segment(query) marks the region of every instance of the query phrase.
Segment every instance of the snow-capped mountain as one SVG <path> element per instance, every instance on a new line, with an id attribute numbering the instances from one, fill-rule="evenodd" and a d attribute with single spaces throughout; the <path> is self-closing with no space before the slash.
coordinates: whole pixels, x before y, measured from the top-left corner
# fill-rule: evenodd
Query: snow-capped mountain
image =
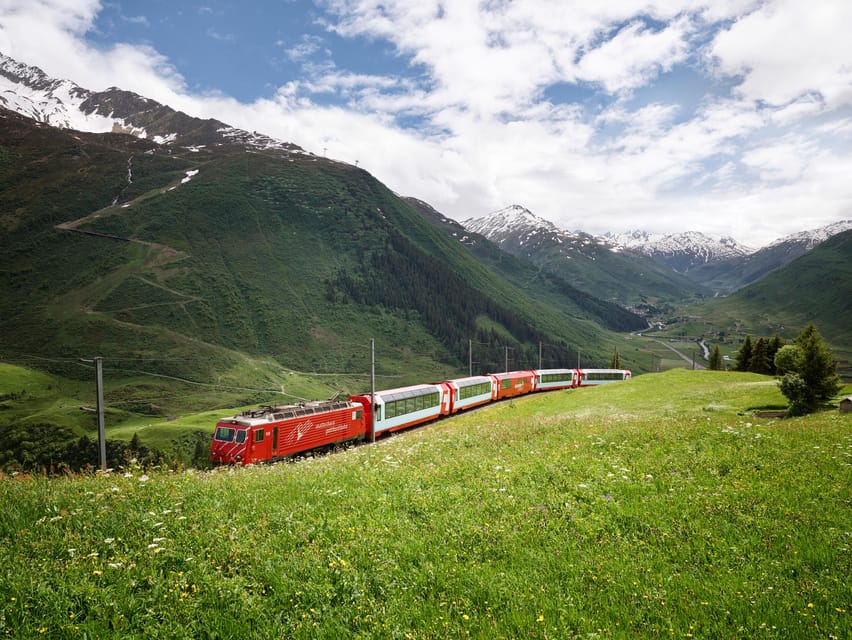
<path id="1" fill-rule="evenodd" d="M 738 243 L 733 238 L 727 237 L 716 239 L 697 231 L 693 231 L 671 234 L 652 234 L 638 229 L 624 233 L 606 233 L 604 238 L 616 246 L 620 246 L 643 254 L 665 264 L 677 272 L 684 273 L 690 269 L 700 265 L 743 257 L 753 253 L 752 249 Z"/>
<path id="2" fill-rule="evenodd" d="M 644 302 L 649 297 L 657 299 L 682 299 L 704 291 L 701 287 L 644 256 L 612 245 L 605 240 L 584 232 L 563 230 L 519 205 L 513 205 L 479 218 L 466 220 L 461 225 L 471 233 L 483 236 L 506 252 L 529 261 L 546 271 L 557 275 L 574 286 L 595 296 L 632 306 L 638 313 L 648 309 Z"/>
<path id="3" fill-rule="evenodd" d="M 515 204 L 491 213 L 484 217 L 467 219 L 460 224 L 469 231 L 482 235 L 502 249 L 518 256 L 529 258 L 546 247 L 548 251 L 558 253 L 569 259 L 580 254 L 587 259 L 596 260 L 602 252 L 610 253 L 611 248 L 606 242 L 587 233 L 579 231 L 569 231 L 561 229 L 551 222 L 534 214 L 522 206 Z"/>
<path id="4" fill-rule="evenodd" d="M 756 251 L 729 237 L 715 238 L 697 231 L 668 234 L 656 234 L 641 230 L 606 234 L 598 238 L 579 231 L 563 231 L 552 223 L 533 214 L 520 205 L 512 205 L 481 218 L 469 219 L 462 223 L 467 230 L 483 235 L 506 251 L 541 264 L 555 264 L 558 260 L 596 261 L 601 265 L 617 254 L 622 254 L 625 260 L 633 259 L 635 271 L 646 276 L 655 269 L 639 259 L 650 260 L 661 268 L 683 275 L 693 282 L 719 293 L 728 293 L 757 280 L 803 255 L 825 240 L 852 227 L 852 221 L 841 221 L 821 228 L 790 235 Z"/>
<path id="5" fill-rule="evenodd" d="M 852 228 L 852 219 L 840 221 L 818 228 L 795 233 L 776 240 L 766 247 L 767 249 L 784 244 L 793 244 L 800 245 L 807 251 L 831 237 L 848 230 Z"/>
<path id="6" fill-rule="evenodd" d="M 173 144 L 188 147 L 221 144 L 240 144 L 262 148 L 275 148 L 295 152 L 302 150 L 295 145 L 275 140 L 267 136 L 238 129 L 216 120 L 195 118 L 134 93 L 113 87 L 103 92 L 93 92 L 70 81 L 50 78 L 39 68 L 26 65 L 0 53 L 0 106 L 16 112 L 48 125 L 93 133 L 123 133 L 149 139 L 161 145 Z"/>
<path id="7" fill-rule="evenodd" d="M 472 218 L 465 220 L 461 223 L 467 230 L 484 236 L 493 242 L 499 245 L 511 236 L 518 244 L 523 245 L 525 234 L 528 239 L 531 234 L 542 231 L 556 233 L 560 231 L 553 223 L 539 217 L 520 205 L 514 204 L 493 212 L 481 218 Z"/>
<path id="8" fill-rule="evenodd" d="M 465 220 L 461 223 L 466 229 L 481 234 L 505 249 L 507 244 L 534 249 L 534 245 L 540 243 L 542 234 L 546 234 L 558 243 L 591 251 L 619 251 L 627 249 L 654 259 L 681 273 L 687 271 L 691 266 L 748 255 L 752 251 L 730 238 L 714 239 L 700 232 L 687 232 L 676 234 L 651 234 L 645 231 L 637 230 L 621 234 L 608 233 L 601 237 L 595 237 L 581 231 L 568 231 L 560 229 L 553 223 L 535 215 L 521 205 L 512 205 L 479 218 Z"/>

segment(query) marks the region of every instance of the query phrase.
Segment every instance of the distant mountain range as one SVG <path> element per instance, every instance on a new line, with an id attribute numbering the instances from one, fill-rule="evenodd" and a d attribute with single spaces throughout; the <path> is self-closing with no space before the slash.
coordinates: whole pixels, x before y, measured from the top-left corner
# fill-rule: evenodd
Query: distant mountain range
<path id="1" fill-rule="evenodd" d="M 638 252 L 629 251 L 581 231 L 567 231 L 557 228 L 554 224 L 535 215 L 520 205 L 512 205 L 481 218 L 464 220 L 461 224 L 464 229 L 489 240 L 508 253 L 523 258 L 564 278 L 583 290 L 608 300 L 617 301 L 645 315 L 653 314 L 664 304 L 711 294 L 703 286 Z"/>
<path id="2" fill-rule="evenodd" d="M 465 220 L 462 224 L 466 230 L 480 234 L 514 255 L 522 255 L 540 264 L 558 265 L 560 256 L 564 267 L 579 276 L 579 269 L 567 265 L 570 260 L 577 262 L 583 259 L 600 262 L 620 254 L 629 261 L 640 260 L 634 265 L 638 272 L 645 273 L 650 268 L 638 258 L 648 258 L 665 271 L 655 274 L 661 278 L 664 273 L 673 272 L 685 278 L 676 281 L 683 287 L 685 279 L 698 286 L 694 293 L 710 292 L 726 294 L 745 286 L 803 255 L 828 238 L 852 228 L 852 220 L 841 221 L 818 229 L 808 230 L 782 238 L 761 249 L 753 250 L 728 237 L 716 239 L 697 231 L 672 234 L 653 234 L 639 230 L 622 233 L 608 233 L 599 238 L 580 231 L 564 231 L 519 205 L 512 205 L 483 217 Z M 614 295 L 623 296 L 625 292 L 615 291 Z M 679 294 L 685 293 L 690 289 L 687 285 Z"/>

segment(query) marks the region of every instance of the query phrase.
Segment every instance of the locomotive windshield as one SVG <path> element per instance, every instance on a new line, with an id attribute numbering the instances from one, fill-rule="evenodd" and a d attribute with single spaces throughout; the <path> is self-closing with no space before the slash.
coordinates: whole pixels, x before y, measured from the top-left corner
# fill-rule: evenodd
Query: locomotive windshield
<path id="1" fill-rule="evenodd" d="M 225 442 L 231 442 L 235 441 L 239 444 L 243 443 L 246 438 L 246 430 L 239 430 L 227 427 L 219 426 L 216 430 L 214 439 Z"/>

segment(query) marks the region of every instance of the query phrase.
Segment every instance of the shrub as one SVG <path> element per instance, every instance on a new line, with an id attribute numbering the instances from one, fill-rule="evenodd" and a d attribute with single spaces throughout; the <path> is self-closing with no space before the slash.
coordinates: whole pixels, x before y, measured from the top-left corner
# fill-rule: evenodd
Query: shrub
<path id="1" fill-rule="evenodd" d="M 801 415 L 814 411 L 822 404 L 832 399 L 842 386 L 836 371 L 836 365 L 831 351 L 813 324 L 808 324 L 795 339 L 795 351 L 784 346 L 776 356 L 776 367 L 783 366 L 788 372 L 779 383 L 781 391 L 790 402 L 788 413 L 792 415 Z"/>

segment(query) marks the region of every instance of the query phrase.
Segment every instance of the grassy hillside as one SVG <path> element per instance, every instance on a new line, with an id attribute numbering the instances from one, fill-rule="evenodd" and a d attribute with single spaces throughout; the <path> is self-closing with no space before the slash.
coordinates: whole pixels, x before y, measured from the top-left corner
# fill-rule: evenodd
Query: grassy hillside
<path id="1" fill-rule="evenodd" d="M 347 451 L 300 463 L 203 473 L 142 472 L 135 469 L 89 477 L 0 479 L 0 537 L 6 550 L 0 562 L 0 633 L 14 637 L 93 637 L 494 638 L 645 637 L 806 638 L 847 637 L 852 633 L 849 542 L 851 417 L 834 411 L 785 422 L 754 418 L 754 409 L 777 406 L 782 400 L 773 381 L 756 375 L 682 371 L 639 377 L 625 384 L 526 397 Z"/>

